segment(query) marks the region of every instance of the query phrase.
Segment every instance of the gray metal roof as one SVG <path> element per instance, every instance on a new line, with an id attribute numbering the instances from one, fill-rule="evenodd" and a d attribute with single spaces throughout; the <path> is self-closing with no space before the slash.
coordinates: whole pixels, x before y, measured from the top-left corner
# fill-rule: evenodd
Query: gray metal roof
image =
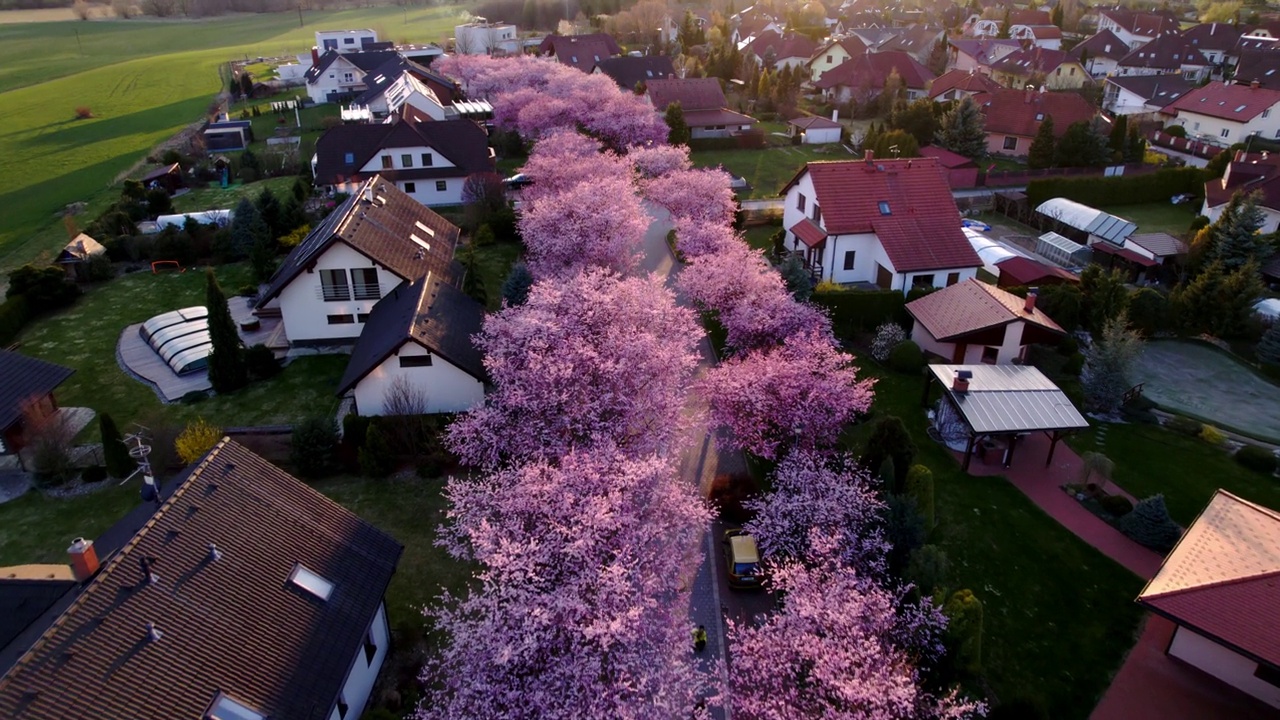
<path id="1" fill-rule="evenodd" d="M 1137 227 L 1134 223 L 1086 205 L 1064 198 L 1053 198 L 1040 204 L 1035 210 L 1039 213 L 1058 220 L 1066 225 L 1092 234 L 1119 245 L 1123 245 L 1123 240 L 1133 234 Z"/>
<path id="2" fill-rule="evenodd" d="M 1061 390 L 1035 367 L 1022 365 L 959 365 L 939 364 L 928 367 L 940 382 L 974 433 L 1006 433 L 1051 430 L 1083 429 L 1088 427 L 1088 422 Z M 952 391 L 952 382 L 960 369 L 972 373 L 967 392 Z"/>

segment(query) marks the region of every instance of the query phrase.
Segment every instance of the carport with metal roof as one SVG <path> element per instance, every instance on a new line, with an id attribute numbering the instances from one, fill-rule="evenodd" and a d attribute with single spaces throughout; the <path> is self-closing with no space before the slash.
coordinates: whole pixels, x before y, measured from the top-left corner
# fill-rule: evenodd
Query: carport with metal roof
<path id="1" fill-rule="evenodd" d="M 1023 365 L 967 365 L 936 364 L 928 366 L 922 404 L 928 408 L 934 382 L 943 388 L 944 402 L 954 409 L 968 430 L 963 468 L 967 473 L 976 445 L 982 440 L 1005 440 L 1003 464 L 1007 469 L 1011 464 L 1019 438 L 1033 432 L 1042 432 L 1051 439 L 1046 465 L 1050 465 L 1057 442 L 1073 431 L 1088 428 L 1088 422 L 1061 390 L 1035 367 Z"/>

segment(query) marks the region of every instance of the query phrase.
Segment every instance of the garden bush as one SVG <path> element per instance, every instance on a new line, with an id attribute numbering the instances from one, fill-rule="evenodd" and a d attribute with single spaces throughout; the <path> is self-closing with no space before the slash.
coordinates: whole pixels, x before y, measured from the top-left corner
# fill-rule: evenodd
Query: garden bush
<path id="1" fill-rule="evenodd" d="M 98 465 L 94 465 L 82 469 L 81 474 L 81 480 L 85 483 L 97 483 L 107 479 L 108 475 L 107 470 L 104 466 Z"/>
<path id="2" fill-rule="evenodd" d="M 1080 345 L 1078 340 L 1073 334 L 1065 334 L 1057 345 L 1057 350 L 1062 356 L 1070 357 L 1078 353 L 1080 349 Z"/>
<path id="3" fill-rule="evenodd" d="M 1140 288 L 1130 295 L 1128 307 L 1128 317 L 1133 328 L 1148 337 L 1152 336 L 1167 329 L 1169 325 L 1169 302 L 1166 296 L 1151 288 Z"/>
<path id="4" fill-rule="evenodd" d="M 221 438 L 223 434 L 221 429 L 198 417 L 195 421 L 190 422 L 177 437 L 174 442 L 175 450 L 182 463 L 188 465 L 196 461 L 215 446 Z"/>
<path id="5" fill-rule="evenodd" d="M 917 508 L 924 520 L 926 530 L 932 529 L 936 524 L 934 496 L 934 480 L 931 470 L 926 466 L 917 464 L 910 467 L 906 479 L 906 493 L 915 501 Z"/>
<path id="6" fill-rule="evenodd" d="M 1236 462 L 1249 469 L 1269 475 L 1275 474 L 1277 467 L 1277 458 L 1273 452 L 1265 448 L 1254 445 L 1244 445 L 1234 456 Z"/>
<path id="7" fill-rule="evenodd" d="M 1029 183 L 1026 192 L 1030 206 L 1035 207 L 1049 199 L 1060 197 L 1096 207 L 1114 203 L 1116 198 L 1124 198 L 1126 203 L 1168 203 L 1170 196 L 1185 193 L 1202 196 L 1204 183 L 1208 176 L 1204 169 L 1185 167 L 1162 169 L 1150 174 L 1131 176 L 1072 178 L 1049 178 L 1034 180 Z"/>
<path id="8" fill-rule="evenodd" d="M 1123 533 L 1142 545 L 1162 553 L 1169 551 L 1181 536 L 1182 528 L 1173 521 L 1169 515 L 1162 493 L 1140 500 L 1131 511 L 1120 519 L 1119 526 Z"/>
<path id="9" fill-rule="evenodd" d="M 372 478 L 383 478 L 390 474 L 394 468 L 394 462 L 386 436 L 376 423 L 370 425 L 366 434 L 364 443 L 358 452 L 358 462 L 362 474 Z"/>
<path id="10" fill-rule="evenodd" d="M 1103 510 L 1113 516 L 1118 517 L 1124 516 L 1133 510 L 1133 503 L 1126 497 L 1119 495 L 1108 495 L 1100 498 L 1099 503 Z"/>
<path id="11" fill-rule="evenodd" d="M 57 265 L 41 266 L 27 264 L 11 272 L 9 276 L 9 286 L 6 292 L 6 298 L 20 295 L 26 298 L 30 308 L 42 312 L 57 309 L 71 305 L 81 293 L 80 288 L 67 280 L 64 270 Z"/>
<path id="12" fill-rule="evenodd" d="M 1226 436 L 1220 431 L 1212 425 L 1204 425 L 1198 435 L 1199 438 L 1210 445 L 1219 446 L 1223 444 L 1226 440 Z"/>
<path id="13" fill-rule="evenodd" d="M 826 310 L 832 321 L 833 326 L 838 333 L 849 334 L 869 331 L 886 322 L 893 322 L 904 325 L 911 321 L 904 308 L 905 303 L 902 293 L 898 291 L 852 291 L 832 293 L 817 291 L 810 302 Z"/>
<path id="14" fill-rule="evenodd" d="M 251 378 L 255 380 L 267 380 L 279 374 L 282 369 L 280 362 L 275 356 L 271 349 L 262 344 L 255 344 L 245 350 L 244 357 L 246 368 Z"/>
<path id="15" fill-rule="evenodd" d="M 923 598 L 932 597 L 936 591 L 944 587 L 947 580 L 949 569 L 949 561 L 945 552 L 936 545 L 923 545 L 910 554 L 905 577 L 907 581 L 915 585 L 919 596 Z"/>
<path id="16" fill-rule="evenodd" d="M 920 347 L 914 341 L 907 340 L 894 347 L 889 357 L 889 366 L 902 373 L 919 374 L 924 365 L 924 356 Z"/>
<path id="17" fill-rule="evenodd" d="M 1190 436 L 1199 436 L 1203 427 L 1202 423 L 1192 419 L 1181 416 L 1174 416 L 1169 418 L 1165 424 L 1166 428 L 1174 432 Z"/>
<path id="18" fill-rule="evenodd" d="M 336 426 L 332 418 L 326 417 L 313 417 L 302 421 L 293 430 L 291 441 L 291 461 L 300 476 L 310 479 L 323 477 L 335 470 L 338 441 Z"/>
<path id="19" fill-rule="evenodd" d="M 906 331 L 899 325 L 893 322 L 886 322 L 877 327 L 871 350 L 872 357 L 877 361 L 883 363 L 887 361 L 894 348 L 907 339 Z"/>
<path id="20" fill-rule="evenodd" d="M 947 636 L 948 636 L 949 654 L 956 669 L 971 676 L 980 675 L 983 626 L 983 607 L 981 602 L 969 589 L 963 589 L 954 593 L 944 606 L 943 611 L 948 619 Z"/>
<path id="21" fill-rule="evenodd" d="M 20 294 L 13 294 L 8 296 L 4 302 L 0 304 L 0 347 L 9 345 L 30 319 L 30 315 L 26 298 Z"/>
<path id="22" fill-rule="evenodd" d="M 1086 361 L 1086 357 L 1083 353 L 1077 352 L 1070 356 L 1063 366 L 1063 372 L 1068 375 L 1076 377 L 1080 376 Z"/>

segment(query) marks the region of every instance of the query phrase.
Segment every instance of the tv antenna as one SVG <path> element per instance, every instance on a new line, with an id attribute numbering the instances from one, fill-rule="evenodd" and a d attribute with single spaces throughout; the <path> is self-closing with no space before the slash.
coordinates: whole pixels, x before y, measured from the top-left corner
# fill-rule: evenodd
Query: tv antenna
<path id="1" fill-rule="evenodd" d="M 143 484 L 141 491 L 144 500 L 153 500 L 159 503 L 159 491 L 149 459 L 153 447 L 149 444 L 151 439 L 149 429 L 144 426 L 135 423 L 138 430 L 125 436 L 124 441 L 129 448 L 129 455 L 137 463 L 137 469 L 120 483 L 122 485 L 141 472 Z"/>

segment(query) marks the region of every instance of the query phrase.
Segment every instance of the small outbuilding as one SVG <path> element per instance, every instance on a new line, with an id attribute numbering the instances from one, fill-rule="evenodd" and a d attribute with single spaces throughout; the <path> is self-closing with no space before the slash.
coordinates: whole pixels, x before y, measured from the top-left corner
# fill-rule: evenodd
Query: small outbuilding
<path id="1" fill-rule="evenodd" d="M 908 303 L 905 308 L 915 321 L 910 337 L 923 350 L 956 363 L 1007 364 L 1024 360 L 1029 345 L 1035 343 L 1057 343 L 1065 333 L 1057 324 L 1035 305 L 1037 295 L 1032 291 L 1025 299 L 976 279 L 969 280 L 938 290 Z"/>
<path id="2" fill-rule="evenodd" d="M 1052 198 L 1038 205 L 1035 212 L 1046 219 L 1054 222 L 1057 232 L 1081 244 L 1091 245 L 1098 241 L 1105 241 L 1117 245 L 1123 245 L 1124 240 L 1133 234 L 1138 227 L 1133 222 L 1080 203 L 1064 198 Z"/>
<path id="3" fill-rule="evenodd" d="M 207 152 L 244 150 L 254 140 L 251 121 L 244 120 L 242 121 L 224 121 L 208 123 L 203 131 L 204 140 Z"/>
<path id="4" fill-rule="evenodd" d="M 928 366 L 922 404 L 928 408 L 932 388 L 935 383 L 943 388 L 943 395 L 936 407 L 933 430 L 947 442 L 958 441 L 964 444 L 963 469 L 967 472 L 976 449 L 989 463 L 994 455 L 1006 469 L 1012 464 L 1015 451 L 1021 439 L 1034 432 L 1044 433 L 1050 440 L 1046 468 L 1051 463 L 1057 442 L 1072 432 L 1088 428 L 1088 422 L 1061 389 L 1036 368 L 1028 365 L 934 364 Z"/>
<path id="5" fill-rule="evenodd" d="M 69 278 L 80 280 L 87 279 L 87 264 L 94 256 L 106 255 L 106 248 L 90 236 L 84 233 L 80 233 L 63 248 L 54 262 L 63 266 Z"/>
<path id="6" fill-rule="evenodd" d="M 997 285 L 1002 288 L 1040 286 L 1079 283 L 1079 278 L 1064 269 L 1036 260 L 1020 256 L 1003 259 L 996 264 L 998 274 Z"/>
<path id="7" fill-rule="evenodd" d="M 800 136 L 802 144 L 821 144 L 840 143 L 842 127 L 838 122 L 822 117 L 810 116 L 791 120 L 788 124 L 789 135 L 793 137 Z"/>
<path id="8" fill-rule="evenodd" d="M 164 189 L 171 196 L 185 186 L 182 169 L 179 163 L 173 163 L 155 169 L 143 176 L 140 180 L 144 187 Z"/>
<path id="9" fill-rule="evenodd" d="M 7 350 L 0 350 L 0 455 L 17 453 L 23 445 L 24 423 L 29 420 L 43 420 L 57 413 L 58 407 L 53 391 L 74 373 L 72 369 Z"/>
<path id="10" fill-rule="evenodd" d="M 1280 513 L 1219 489 L 1136 599 L 1141 606 L 1177 624 L 1166 653 L 1280 710 Z"/>

